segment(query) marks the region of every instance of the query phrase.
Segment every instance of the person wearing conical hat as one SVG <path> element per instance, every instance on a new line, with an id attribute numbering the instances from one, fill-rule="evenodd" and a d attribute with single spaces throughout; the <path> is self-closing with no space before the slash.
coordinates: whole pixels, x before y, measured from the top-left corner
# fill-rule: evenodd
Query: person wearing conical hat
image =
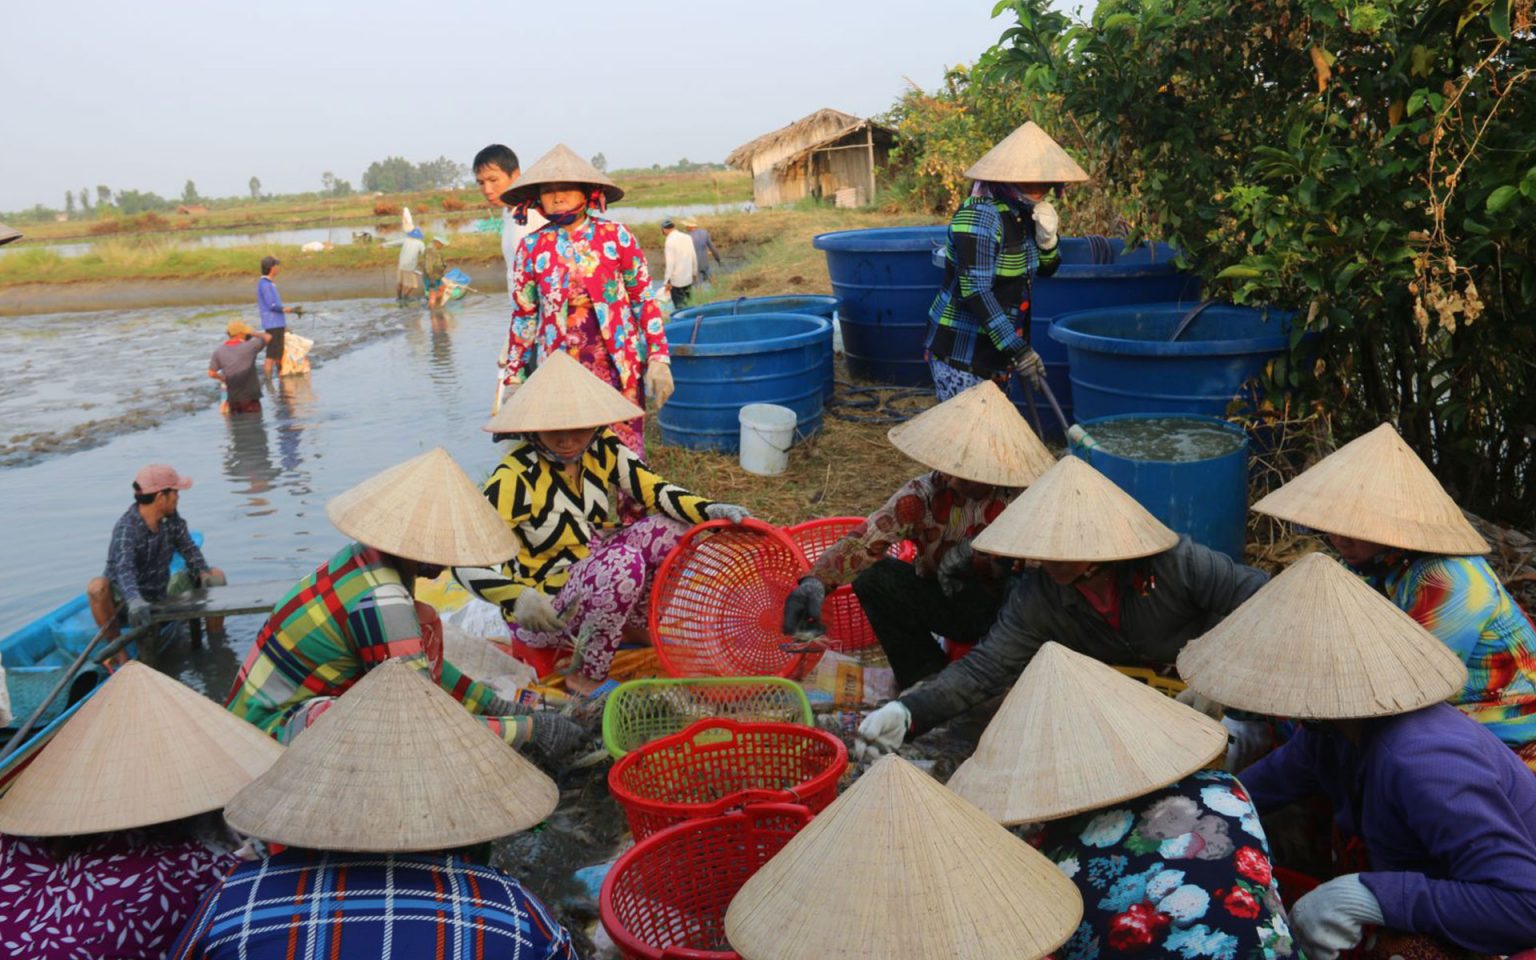
<path id="1" fill-rule="evenodd" d="M 1091 958 L 1147 951 L 1156 956 L 1194 955 L 1281 958 L 1295 954 L 1273 870 L 1267 837 L 1246 791 L 1231 773 L 1206 768 L 1226 751 L 1227 731 L 1220 723 L 1103 664 L 1052 642 L 1042 646 L 985 730 L 974 754 L 950 777 L 949 788 L 1005 826 L 1039 824 L 1032 842 L 1074 880 L 1085 902 L 1084 920 L 1059 956 Z"/>
<path id="2" fill-rule="evenodd" d="M 626 629 L 643 628 L 654 573 L 690 525 L 713 519 L 743 520 L 748 510 L 695 495 L 655 474 L 612 427 L 639 415 L 639 408 L 564 352 L 551 354 L 484 428 L 490 432 L 518 437 L 482 488 L 513 544 L 499 567 L 456 567 L 455 576 L 468 590 L 501 608 L 513 639 L 535 649 L 572 649 L 579 661 L 565 679 L 568 689 L 585 696 L 602 684 Z M 622 496 L 648 515 L 629 522 L 619 507 Z"/>
<path id="3" fill-rule="evenodd" d="M 517 552 L 517 543 L 456 462 L 440 447 L 381 473 L 327 502 L 327 516 L 352 541 L 293 587 L 274 607 L 233 683 L 227 708 L 287 744 L 314 723 L 342 694 L 380 664 L 399 658 L 426 674 L 513 747 L 533 747 L 557 763 L 582 744 L 586 734 L 574 722 L 552 711 L 534 712 L 508 703 L 443 659 L 442 626 L 431 605 L 414 601 L 415 582 L 434 578 L 450 565 L 491 562 Z"/>
<path id="4" fill-rule="evenodd" d="M 505 353 L 504 384 L 514 385 L 524 381 L 551 352 L 565 351 L 643 412 L 648 397 L 661 407 L 674 390 L 662 311 L 653 296 L 647 262 L 638 240 L 626 226 L 599 215 L 625 191 L 562 143 L 534 163 L 502 197 L 519 224 L 536 208 L 549 222 L 523 239 L 516 249 L 512 269 L 514 307 Z M 612 428 L 624 445 L 644 457 L 643 413 Z"/>
<path id="5" fill-rule="evenodd" d="M 218 811 L 280 756 L 283 748 L 198 693 L 141 663 L 129 662 L 117 671 L 56 733 L 0 798 L 0 953 L 13 960 L 71 960 L 78 957 L 160 960 L 205 893 L 241 861 L 233 852 L 240 843 L 219 820 Z"/>
<path id="6" fill-rule="evenodd" d="M 502 744 L 421 673 L 398 659 L 371 672 L 340 698 L 324 718 L 229 803 L 224 816 L 234 829 L 284 847 L 282 852 L 238 867 L 209 892 L 166 957 L 174 960 L 318 960 L 322 958 L 526 958 L 576 960 L 569 932 L 515 879 L 487 865 L 490 843 L 540 823 L 555 809 L 560 791 L 544 773 Z"/>
<path id="7" fill-rule="evenodd" d="M 1254 510 L 1322 532 L 1344 563 L 1446 644 L 1468 667 L 1468 682 L 1450 701 L 1486 726 L 1536 770 L 1536 628 L 1483 557 L 1490 548 L 1423 463 L 1390 424 L 1383 424 L 1333 453 L 1254 505 Z"/>
<path id="8" fill-rule="evenodd" d="M 1025 571 L 1011 590 L 991 629 L 976 648 L 918 687 L 866 716 L 858 731 L 863 753 L 895 750 L 906 737 L 923 732 L 1008 689 L 1045 643 L 1052 640 L 1106 663 L 1170 668 L 1184 643 L 1212 627 L 1256 591 L 1268 579 L 1264 573 L 1170 531 L 1127 494 L 1081 459 L 1068 455 L 1035 481 L 973 542 L 977 553 L 1036 561 L 1040 566 Z"/>
<path id="9" fill-rule="evenodd" d="M 1054 459 L 1000 389 L 987 381 L 891 429 L 887 435 L 895 449 L 931 469 L 902 485 L 881 508 L 825 551 L 786 599 L 782 625 L 786 635 L 821 632 L 821 607 L 828 591 L 849 582 L 893 669 L 898 686 L 903 689 L 942 669 L 948 660 L 934 638 L 935 633 L 957 643 L 975 643 L 991 628 L 1004 597 L 1010 565 L 973 555 L 969 542 L 1000 514 L 1019 492 L 1051 467 Z M 911 563 L 887 556 L 902 540 L 914 543 L 917 552 Z"/>
<path id="10" fill-rule="evenodd" d="M 1369 960 L 1391 956 L 1441 958 L 1512 954 L 1536 945 L 1536 778 L 1494 734 L 1444 701 L 1464 685 L 1467 671 L 1457 656 L 1413 619 L 1336 561 L 1315 552 L 1284 570 L 1212 631 L 1191 642 L 1177 659 L 1180 675 L 1206 698 L 1252 713 L 1301 720 L 1301 727 L 1290 740 L 1242 772 L 1241 779 L 1261 816 L 1320 793 L 1331 803 L 1335 831 L 1363 842 L 1364 858 L 1340 859 L 1340 874 L 1298 899 L 1290 913 L 1292 929 L 1309 960 L 1330 960 L 1364 940 L 1367 926 L 1377 928 L 1375 943 L 1360 954 Z"/>
<path id="11" fill-rule="evenodd" d="M 1065 184 L 1088 180 L 1087 174 L 1034 122 L 1030 120 L 995 146 L 964 174 L 973 181 L 971 193 L 951 217 L 946 245 L 943 287 L 930 309 L 930 321 L 925 345 L 938 397 L 943 401 L 984 379 L 1006 380 L 1016 371 L 1032 383 L 1045 375 L 1044 365 L 1030 344 L 1032 278 L 1052 276 L 1059 266 L 1058 231 L 1059 216 L 1046 195 L 1053 190 L 1060 194 Z"/>

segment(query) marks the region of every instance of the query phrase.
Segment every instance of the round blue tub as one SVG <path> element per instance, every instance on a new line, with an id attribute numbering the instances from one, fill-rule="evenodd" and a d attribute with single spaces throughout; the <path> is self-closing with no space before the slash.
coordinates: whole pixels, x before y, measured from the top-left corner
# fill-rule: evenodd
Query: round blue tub
<path id="1" fill-rule="evenodd" d="M 662 442 L 694 449 L 733 452 L 739 451 L 739 409 L 749 403 L 772 403 L 795 410 L 797 417 L 797 436 L 805 438 L 822 427 L 825 355 L 832 328 L 827 319 L 795 314 L 756 314 L 673 321 L 666 326 L 676 391 L 657 414 Z"/>
<path id="2" fill-rule="evenodd" d="M 1246 540 L 1248 458 L 1249 442 L 1244 430 L 1218 418 L 1180 414 L 1133 413 L 1079 421 L 1091 438 L 1105 423 L 1175 418 L 1184 421 L 1195 421 L 1231 433 L 1236 444 L 1229 452 L 1200 459 L 1177 461 L 1133 458 L 1112 453 L 1102 447 L 1086 448 L 1074 442 L 1071 452 L 1087 461 L 1171 529 L 1241 562 Z"/>
<path id="3" fill-rule="evenodd" d="M 840 302 L 838 317 L 850 374 L 864 379 L 902 385 L 925 385 L 931 383 L 931 374 L 923 357 L 929 310 L 942 285 L 943 269 L 934 265 L 933 251 L 945 242 L 947 225 L 842 231 L 818 235 L 813 240 L 814 247 L 825 252 L 833 290 Z"/>
<path id="4" fill-rule="evenodd" d="M 1251 397 L 1247 382 L 1261 375 L 1268 361 L 1288 351 L 1292 312 L 1231 306 L 1211 306 L 1199 314 L 1176 343 L 1167 340 L 1193 305 L 1153 303 L 1067 313 L 1055 318 L 1049 336 L 1067 349 L 1074 403 L 1078 421 L 1126 413 L 1185 413 L 1219 417 L 1226 416 L 1230 402 Z"/>
<path id="5" fill-rule="evenodd" d="M 674 322 L 693 319 L 700 316 L 709 317 L 764 314 L 769 313 L 805 315 L 827 319 L 833 326 L 828 332 L 825 344 L 824 371 L 824 401 L 831 401 L 835 388 L 834 345 L 838 297 L 819 295 L 794 296 L 786 295 L 720 301 L 687 308 L 675 312 L 670 319 Z"/>

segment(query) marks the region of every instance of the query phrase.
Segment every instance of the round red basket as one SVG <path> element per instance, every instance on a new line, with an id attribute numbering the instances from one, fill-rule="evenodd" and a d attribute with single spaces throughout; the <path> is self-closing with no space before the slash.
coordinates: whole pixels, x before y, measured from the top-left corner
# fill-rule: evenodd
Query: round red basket
<path id="1" fill-rule="evenodd" d="M 812 818 L 803 805 L 765 803 L 719 817 L 688 821 L 642 840 L 616 861 L 603 882 L 599 899 L 601 923 L 626 960 L 732 960 L 739 957 L 727 944 L 722 923 L 728 906 L 740 888 Z"/>
<path id="2" fill-rule="evenodd" d="M 845 583 L 830 591 L 823 602 L 822 617 L 828 647 L 843 654 L 876 646 L 878 641 L 851 586 Z M 803 552 L 809 564 L 814 565 L 823 553 L 844 536 L 866 521 L 861 517 L 834 517 L 813 520 L 789 527 L 784 530 Z"/>
<path id="3" fill-rule="evenodd" d="M 750 518 L 739 525 L 723 520 L 705 522 L 688 531 L 660 565 L 652 589 L 649 613 L 650 632 L 661 665 L 670 676 L 767 676 L 802 677 L 815 665 L 821 653 L 792 653 L 792 641 L 781 632 L 784 601 L 809 566 L 800 550 L 782 530 Z"/>
<path id="4" fill-rule="evenodd" d="M 610 792 L 622 807 L 637 841 L 685 820 L 718 816 L 732 809 L 756 803 L 800 803 L 816 814 L 836 798 L 837 783 L 847 768 L 847 748 L 839 738 L 818 728 L 782 723 L 745 723 L 716 718 L 701 720 L 681 732 L 640 746 L 615 763 L 608 775 Z"/>

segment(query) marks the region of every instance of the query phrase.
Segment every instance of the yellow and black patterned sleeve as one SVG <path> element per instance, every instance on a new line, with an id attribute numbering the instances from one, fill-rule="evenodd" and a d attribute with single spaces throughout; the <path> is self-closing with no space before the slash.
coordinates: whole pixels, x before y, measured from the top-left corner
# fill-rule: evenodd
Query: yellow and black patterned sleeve
<path id="1" fill-rule="evenodd" d="M 492 472 L 481 490 L 499 515 L 521 542 L 520 525 L 531 517 L 535 508 L 532 486 L 528 481 L 527 473 L 529 464 L 526 448 L 519 446 L 508 453 Z M 525 587 L 538 587 L 538 582 L 525 568 L 518 556 L 512 556 L 500 569 L 506 581 L 499 583 L 482 583 L 479 591 L 484 598 L 499 604 L 509 616 L 512 604 Z"/>
<path id="2" fill-rule="evenodd" d="M 694 524 L 707 520 L 706 510 L 714 501 L 698 496 L 679 486 L 671 483 L 651 470 L 638 455 L 620 441 L 615 435 L 609 433 L 599 439 L 608 449 L 604 452 L 613 457 L 617 482 L 623 490 L 636 500 L 644 504 L 648 512 L 660 512 L 683 523 Z"/>

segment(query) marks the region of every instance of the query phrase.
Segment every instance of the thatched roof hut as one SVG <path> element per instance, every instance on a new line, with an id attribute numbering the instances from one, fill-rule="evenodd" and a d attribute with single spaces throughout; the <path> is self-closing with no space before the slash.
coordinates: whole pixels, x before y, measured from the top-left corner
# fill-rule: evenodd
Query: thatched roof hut
<path id="1" fill-rule="evenodd" d="M 789 125 L 759 137 L 735 149 L 726 159 L 727 165 L 753 173 L 754 200 L 759 207 L 791 203 L 807 196 L 830 198 L 837 196 L 841 205 L 865 205 L 875 200 L 877 170 L 885 165 L 895 132 L 868 120 L 825 107 Z"/>

